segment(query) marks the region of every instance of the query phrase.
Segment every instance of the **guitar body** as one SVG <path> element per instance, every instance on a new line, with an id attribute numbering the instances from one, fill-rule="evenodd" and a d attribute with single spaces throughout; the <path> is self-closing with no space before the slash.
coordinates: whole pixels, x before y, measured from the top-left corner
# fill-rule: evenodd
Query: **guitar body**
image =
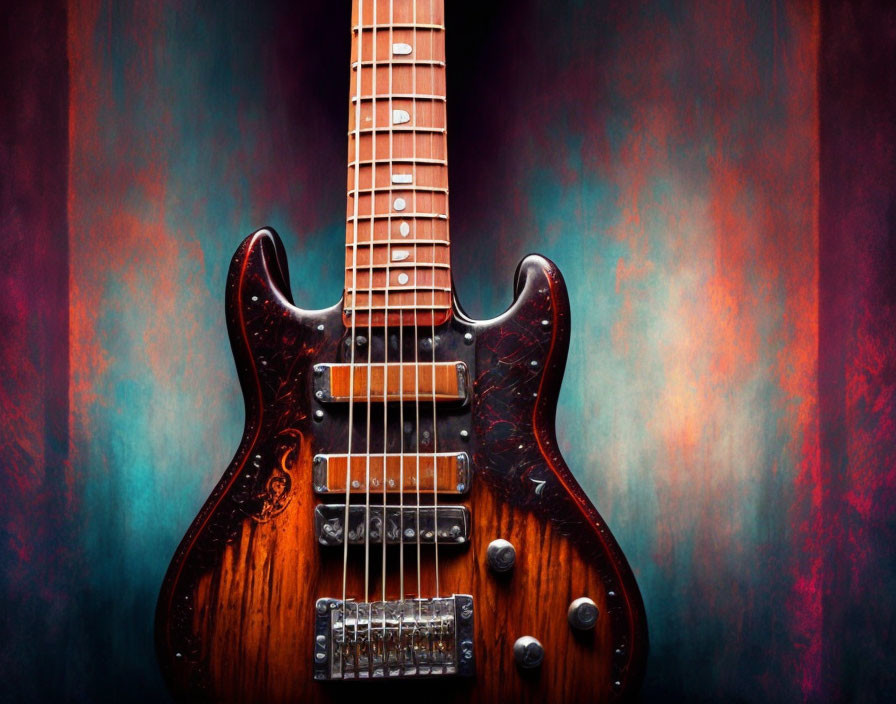
<path id="1" fill-rule="evenodd" d="M 469 507 L 472 527 L 467 545 L 439 548 L 439 595 L 471 594 L 475 675 L 375 681 L 315 681 L 314 674 L 316 601 L 343 596 L 343 548 L 321 546 L 314 528 L 314 508 L 324 499 L 313 492 L 312 463 L 315 454 L 345 447 L 348 437 L 347 409 L 318 402 L 312 389 L 315 364 L 349 361 L 350 334 L 339 305 L 320 311 L 303 311 L 292 304 L 283 246 L 272 230 L 261 230 L 245 240 L 232 261 L 227 284 L 227 322 L 246 405 L 246 428 L 235 457 L 180 544 L 163 583 L 156 616 L 157 651 L 164 675 L 177 701 L 286 703 L 347 701 L 359 697 L 425 697 L 428 702 L 605 702 L 629 699 L 641 683 L 647 651 L 646 620 L 639 590 L 615 539 L 564 463 L 556 443 L 553 420 L 569 343 L 570 311 L 564 283 L 554 264 L 536 255 L 525 258 L 517 270 L 514 302 L 505 314 L 484 323 L 468 319 L 456 302 L 449 320 L 435 329 L 435 359 L 466 363 L 473 395 L 467 403 L 438 412 L 435 429 L 440 449 L 467 452 L 473 472 L 468 493 L 453 502 Z M 523 669 L 514 662 L 513 641 L 528 634 L 542 642 L 545 654 L 540 668 Z M 584 595 L 595 601 L 599 614 L 594 629 L 572 630 L 566 616 L 570 602 Z M 486 547 L 498 537 L 513 543 L 517 561 L 509 573 L 499 574 L 487 566 Z M 364 594 L 364 546 L 350 546 L 345 588 L 349 595 Z M 434 549 L 423 547 L 419 567 L 422 597 L 436 595 Z M 386 598 L 398 599 L 399 546 L 387 547 Z M 374 361 L 384 361 L 384 329 L 357 328 Z M 381 546 L 371 546 L 371 600 L 380 598 Z M 406 588 L 415 597 L 418 566 L 413 547 L 405 547 Z M 414 339 L 407 330 L 402 339 L 404 360 L 414 359 Z M 433 339 L 423 335 L 416 343 L 431 356 Z M 389 412 L 389 425 L 401 434 L 396 413 Z M 354 431 L 361 442 L 364 422 L 356 420 Z M 382 411 L 372 426 L 382 434 Z M 388 329 L 393 348 L 398 329 Z"/>

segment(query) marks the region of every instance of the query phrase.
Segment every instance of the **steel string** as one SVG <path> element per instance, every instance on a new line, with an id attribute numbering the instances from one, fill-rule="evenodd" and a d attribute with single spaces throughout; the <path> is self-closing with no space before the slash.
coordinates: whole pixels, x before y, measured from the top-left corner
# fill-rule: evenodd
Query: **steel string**
<path id="1" fill-rule="evenodd" d="M 380 532 L 382 543 L 382 586 L 383 620 L 382 626 L 383 638 L 384 668 L 387 667 L 385 650 L 386 636 L 387 546 L 387 464 L 388 442 L 388 372 L 389 350 L 389 303 L 390 281 L 392 212 L 390 207 L 387 212 L 387 243 L 384 327 L 384 373 L 382 473 L 382 523 Z M 392 95 L 392 63 L 390 54 L 388 61 L 389 129 L 388 133 L 390 166 L 389 171 L 390 184 L 389 193 L 391 199 L 391 161 L 393 153 L 393 135 L 392 112 L 394 105 Z M 372 212 L 376 211 L 376 184 L 374 163 L 371 175 L 371 194 Z M 393 36 L 393 0 L 389 0 L 389 46 L 391 47 Z M 377 48 L 375 44 L 372 69 L 375 75 L 377 71 L 376 54 Z M 373 261 L 373 220 L 371 226 L 371 264 Z"/>
<path id="2" fill-rule="evenodd" d="M 421 547 L 420 504 L 420 379 L 419 356 L 419 310 L 416 306 L 416 300 L 418 296 L 418 277 L 419 269 L 415 265 L 414 273 L 415 297 L 414 320 L 415 391 L 416 439 L 416 470 L 415 493 L 416 525 L 415 531 L 416 537 L 417 586 L 418 623 L 422 615 Z M 412 0 L 412 23 L 414 27 L 414 38 L 411 68 L 412 83 L 413 125 L 417 127 L 417 108 L 416 53 L 419 49 L 417 21 L 417 0 Z M 416 216 L 417 212 L 417 192 L 415 188 L 412 193 L 414 220 L 414 239 L 417 239 L 419 220 Z M 412 157 L 414 161 L 414 170 L 416 174 L 416 130 L 412 134 Z"/>
<path id="3" fill-rule="evenodd" d="M 436 273 L 435 260 L 435 246 L 433 246 L 432 267 L 432 284 L 431 300 L 433 308 L 431 318 L 431 336 L 432 358 L 431 376 L 432 392 L 432 422 L 433 444 L 433 515 L 435 582 L 435 596 L 439 597 L 440 593 L 439 584 L 438 498 L 438 465 L 437 461 L 438 451 L 437 413 L 436 392 L 436 346 L 435 323 L 435 277 Z M 435 87 L 434 83 L 435 67 L 430 69 L 430 95 L 435 95 Z M 433 2 L 430 0 L 430 24 L 435 24 Z M 435 39 L 435 29 L 430 29 L 430 40 L 431 52 Z M 450 231 L 446 222 L 446 232 Z M 447 214 L 447 196 L 446 198 L 446 218 Z M 432 195 L 433 201 L 436 195 Z"/>
<path id="4" fill-rule="evenodd" d="M 346 618 L 347 574 L 349 534 L 352 443 L 354 422 L 354 397 L 355 346 L 357 305 L 357 262 L 358 238 L 360 149 L 361 70 L 356 74 L 356 90 L 354 134 L 355 160 L 353 212 L 352 282 L 350 318 L 351 319 L 349 345 L 350 351 L 349 379 L 348 436 L 346 479 L 345 511 L 343 530 L 343 545 L 342 616 L 344 641 L 347 624 Z M 363 0 L 358 0 L 358 32 L 357 49 L 359 66 L 362 59 L 363 33 Z M 357 617 L 355 623 L 355 637 L 357 640 Z"/>
<path id="5" fill-rule="evenodd" d="M 364 599 L 368 609 L 367 629 L 368 633 L 368 668 L 372 667 L 372 651 L 369 582 L 370 544 L 370 468 L 372 400 L 371 393 L 372 369 L 372 352 L 373 344 L 372 333 L 374 282 L 372 265 L 369 269 L 367 316 L 368 320 L 367 331 L 367 380 L 366 399 L 367 403 L 366 424 L 365 481 L 365 519 L 364 524 L 365 546 L 365 558 Z M 371 140 L 372 144 L 371 163 L 371 183 L 375 185 L 376 153 L 376 135 L 377 73 L 376 69 L 377 49 L 377 23 L 376 0 L 373 0 L 372 35 L 372 86 L 371 117 L 372 123 Z M 371 191 L 370 212 L 370 241 L 369 248 L 371 265 L 373 258 L 373 235 L 375 223 L 375 193 Z M 363 55 L 359 57 L 358 70 L 359 75 L 363 73 Z M 360 195 L 356 190 L 355 199 L 359 201 Z"/>

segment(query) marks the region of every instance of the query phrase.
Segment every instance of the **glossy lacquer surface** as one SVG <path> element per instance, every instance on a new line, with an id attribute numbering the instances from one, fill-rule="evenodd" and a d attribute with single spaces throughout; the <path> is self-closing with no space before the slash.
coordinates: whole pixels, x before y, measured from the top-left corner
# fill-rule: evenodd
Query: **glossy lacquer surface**
<path id="1" fill-rule="evenodd" d="M 473 536 L 467 547 L 442 546 L 439 553 L 440 594 L 470 593 L 474 600 L 475 678 L 389 683 L 323 683 L 312 680 L 315 601 L 342 596 L 342 551 L 320 547 L 313 531 L 312 455 L 344 451 L 348 438 L 347 409 L 315 400 L 310 386 L 315 363 L 349 361 L 349 330 L 343 327 L 340 306 L 310 313 L 291 305 L 284 249 L 275 233 L 265 229 L 246 239 L 233 259 L 227 285 L 227 320 L 246 403 L 246 430 L 236 456 L 185 537 L 169 569 L 158 604 L 156 634 L 160 662 L 173 693 L 179 699 L 224 702 L 336 701 L 374 686 L 389 696 L 420 696 L 439 701 L 613 701 L 630 698 L 640 686 L 647 650 L 646 620 L 638 588 L 616 541 L 565 465 L 557 447 L 553 423 L 570 333 L 570 311 L 564 283 L 553 263 L 531 255 L 517 269 L 514 304 L 504 315 L 487 322 L 470 321 L 457 306 L 452 320 L 432 331 L 389 330 L 393 362 L 400 343 L 404 358 L 432 359 L 434 338 L 436 361 L 463 361 L 471 371 L 473 399 L 468 407 L 440 408 L 433 422 L 432 408 L 424 405 L 418 427 L 413 403 L 406 414 L 413 427 L 405 442 L 423 452 L 466 451 L 473 459 L 472 489 L 465 499 L 473 518 Z M 568 603 L 582 595 L 594 599 L 601 614 L 594 632 L 574 633 L 565 619 Z M 522 635 L 536 635 L 548 654 L 539 670 L 523 673 L 514 663 L 511 644 Z M 498 537 L 512 541 L 519 555 L 512 573 L 500 577 L 486 568 L 487 544 Z M 371 451 L 398 451 L 399 411 L 391 404 L 388 433 L 383 434 L 382 404 L 375 404 Z M 356 329 L 356 358 L 384 361 L 383 333 Z M 347 575 L 347 594 L 363 601 L 364 556 L 353 548 Z M 421 561 L 421 597 L 436 594 L 433 548 L 425 547 Z M 400 597 L 397 552 L 392 549 L 386 571 L 387 599 Z M 353 447 L 367 448 L 366 406 L 357 405 Z M 374 545 L 373 582 L 381 584 L 380 549 Z"/>

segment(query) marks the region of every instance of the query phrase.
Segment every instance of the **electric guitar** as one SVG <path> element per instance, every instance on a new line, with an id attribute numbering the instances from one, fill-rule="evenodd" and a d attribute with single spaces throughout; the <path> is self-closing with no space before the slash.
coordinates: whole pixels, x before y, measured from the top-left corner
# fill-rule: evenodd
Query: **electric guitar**
<path id="1" fill-rule="evenodd" d="M 647 651 L 646 617 L 636 582 L 616 540 L 561 458 L 554 431 L 555 409 L 568 349 L 571 320 L 565 283 L 553 262 L 536 255 L 525 257 L 515 273 L 515 301 L 505 313 L 487 322 L 469 319 L 453 292 L 449 252 L 444 0 L 353 0 L 344 296 L 332 309 L 309 311 L 294 306 L 282 241 L 270 227 L 244 240 L 232 260 L 226 284 L 226 320 L 245 400 L 246 428 L 234 458 L 184 537 L 164 579 L 156 613 L 156 645 L 163 674 L 177 701 L 293 703 L 418 697 L 430 702 L 608 702 L 629 699 L 641 684 Z"/>

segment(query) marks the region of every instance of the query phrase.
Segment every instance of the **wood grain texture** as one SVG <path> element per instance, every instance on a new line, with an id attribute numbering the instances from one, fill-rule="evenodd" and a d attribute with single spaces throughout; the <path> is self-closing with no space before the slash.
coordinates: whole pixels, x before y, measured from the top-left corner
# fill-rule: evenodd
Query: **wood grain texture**
<path id="1" fill-rule="evenodd" d="M 371 690 L 392 696 L 423 696 L 432 701 L 613 701 L 633 695 L 641 682 L 647 645 L 646 622 L 638 588 L 615 540 L 562 461 L 554 440 L 553 417 L 569 337 L 569 310 L 562 279 L 550 261 L 528 256 L 517 271 L 516 302 L 503 316 L 483 323 L 471 322 L 457 306 L 451 321 L 436 331 L 436 358 L 464 360 L 475 372 L 473 405 L 421 419 L 418 440 L 424 450 L 438 432 L 441 451 L 466 447 L 473 458 L 474 476 L 466 503 L 473 514 L 472 540 L 464 549 L 442 547 L 439 553 L 439 594 L 466 593 L 474 595 L 475 678 L 366 683 L 314 682 L 311 677 L 314 605 L 318 597 L 342 597 L 342 549 L 320 548 L 312 530 L 315 497 L 310 483 L 312 455 L 344 447 L 347 433 L 345 418 L 332 410 L 321 422 L 314 421 L 310 379 L 313 363 L 340 361 L 346 347 L 339 306 L 316 312 L 298 311 L 290 303 L 282 245 L 273 233 L 265 229 L 247 239 L 235 256 L 228 282 L 228 322 L 247 405 L 246 433 L 237 455 L 185 537 L 170 566 L 158 603 L 156 629 L 159 660 L 173 693 L 182 701 L 243 702 L 332 701 Z M 595 632 L 574 635 L 565 619 L 568 603 L 581 595 L 594 599 L 601 613 Z M 522 672 L 513 664 L 512 643 L 526 633 L 537 637 L 547 649 L 546 661 L 538 671 Z M 487 543 L 500 536 L 517 546 L 518 562 L 511 575 L 498 577 L 485 567 Z M 350 549 L 347 596 L 364 599 L 363 548 Z M 422 597 L 436 595 L 434 549 L 424 545 L 420 565 Z M 387 553 L 386 598 L 400 597 L 396 547 Z M 416 595 L 417 566 L 413 549 L 406 549 L 405 596 Z M 373 548 L 370 600 L 381 598 L 380 550 Z M 473 431 L 465 441 L 458 432 L 461 427 Z"/>

